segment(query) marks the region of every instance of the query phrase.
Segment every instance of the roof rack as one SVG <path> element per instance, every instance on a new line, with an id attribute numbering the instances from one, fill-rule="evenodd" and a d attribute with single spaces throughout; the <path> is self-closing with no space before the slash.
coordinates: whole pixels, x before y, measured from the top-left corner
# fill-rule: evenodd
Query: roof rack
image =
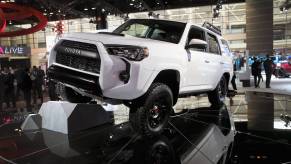
<path id="1" fill-rule="evenodd" d="M 208 22 L 203 22 L 205 23 L 201 26 L 204 27 L 215 33 L 219 35 L 221 35 L 221 30 L 219 28 Z"/>

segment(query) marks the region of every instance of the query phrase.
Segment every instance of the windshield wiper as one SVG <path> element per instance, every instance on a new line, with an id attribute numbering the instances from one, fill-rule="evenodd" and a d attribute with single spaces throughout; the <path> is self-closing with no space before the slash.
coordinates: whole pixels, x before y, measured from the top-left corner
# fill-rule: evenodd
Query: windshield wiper
<path id="1" fill-rule="evenodd" d="M 98 34 L 104 34 L 109 35 L 122 36 L 126 36 L 123 34 L 121 34 L 109 32 L 98 32 Z"/>

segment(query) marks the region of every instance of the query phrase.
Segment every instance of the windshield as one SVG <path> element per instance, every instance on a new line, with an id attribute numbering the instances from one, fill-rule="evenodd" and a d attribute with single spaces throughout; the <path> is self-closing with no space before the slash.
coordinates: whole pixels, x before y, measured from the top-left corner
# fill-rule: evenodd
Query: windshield
<path id="1" fill-rule="evenodd" d="M 144 19 L 140 19 L 136 20 L 134 19 L 128 21 L 113 31 L 113 33 L 129 35 L 136 37 L 142 38 L 146 38 L 163 41 L 174 43 L 178 44 L 180 40 L 184 31 L 186 24 L 184 23 L 169 21 L 160 20 Z"/>

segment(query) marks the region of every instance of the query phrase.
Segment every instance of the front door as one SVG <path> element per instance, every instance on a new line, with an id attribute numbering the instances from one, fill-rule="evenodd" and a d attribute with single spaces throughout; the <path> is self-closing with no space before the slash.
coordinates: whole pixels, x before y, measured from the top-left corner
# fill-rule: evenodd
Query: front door
<path id="1" fill-rule="evenodd" d="M 186 83 L 188 87 L 194 87 L 196 90 L 200 88 L 201 89 L 203 89 L 203 86 L 207 84 L 207 81 L 204 73 L 207 63 L 205 63 L 204 58 L 206 51 L 206 49 L 189 48 L 185 50 L 187 55 L 188 55 L 188 62 L 186 74 L 187 74 L 187 78 Z M 189 32 L 186 45 L 187 44 L 193 39 L 196 39 L 205 40 L 205 32 L 201 29 L 198 27 L 192 26 Z"/>

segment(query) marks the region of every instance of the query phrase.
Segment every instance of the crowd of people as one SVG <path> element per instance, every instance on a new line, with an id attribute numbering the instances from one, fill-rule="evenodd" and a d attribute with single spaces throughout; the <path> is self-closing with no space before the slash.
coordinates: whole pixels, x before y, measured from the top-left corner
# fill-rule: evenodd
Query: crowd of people
<path id="1" fill-rule="evenodd" d="M 5 108 L 3 107 L 9 108 L 14 107 L 12 108 L 16 109 L 16 102 L 20 100 L 25 100 L 26 106 L 27 111 L 30 112 L 32 111 L 32 105 L 38 105 L 36 100 L 40 99 L 41 105 L 43 101 L 43 93 L 45 73 L 40 67 L 32 66 L 34 67 L 30 70 L 29 68 L 18 68 L 14 69 L 10 67 L 4 67 L 4 68 L 0 70 L 0 111 Z"/>

